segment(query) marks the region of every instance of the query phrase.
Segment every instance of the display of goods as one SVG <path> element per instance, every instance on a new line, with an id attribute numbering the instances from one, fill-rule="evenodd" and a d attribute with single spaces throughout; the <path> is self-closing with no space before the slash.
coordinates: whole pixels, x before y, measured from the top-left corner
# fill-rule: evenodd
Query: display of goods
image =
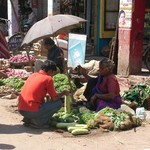
<path id="1" fill-rule="evenodd" d="M 128 90 L 124 91 L 123 95 L 122 93 L 122 98 L 126 101 L 132 102 L 136 102 L 137 103 L 139 107 L 143 107 L 145 102 L 150 96 L 150 81 L 149 79 L 143 83 L 140 83 L 136 85 L 132 85 Z"/>
<path id="2" fill-rule="evenodd" d="M 9 67 L 10 65 L 9 61 L 7 59 L 1 58 L 0 61 L 0 69 L 5 69 Z"/>
<path id="3" fill-rule="evenodd" d="M 13 63 L 16 64 L 14 63 L 19 64 L 23 63 L 21 64 L 25 63 L 29 63 L 29 59 L 27 55 L 25 54 L 19 54 L 12 56 L 9 60 L 12 65 Z M 36 61 L 35 60 L 35 57 L 33 55 L 29 55 L 31 63 L 32 62 Z"/>
<path id="4" fill-rule="evenodd" d="M 19 70 L 9 68 L 2 71 L 9 77 L 17 77 L 24 78 L 29 76 L 29 73 L 18 69 Z"/>
<path id="5" fill-rule="evenodd" d="M 68 78 L 67 75 L 58 73 L 59 74 L 57 74 L 53 76 L 54 84 L 55 88 L 57 92 L 61 92 L 65 90 L 70 90 L 75 91 L 76 90 L 76 86 L 74 82 L 71 80 L 70 79 L 70 83 Z"/>
<path id="6" fill-rule="evenodd" d="M 18 90 L 22 90 L 21 89 L 24 84 L 24 80 L 23 80 L 19 78 L 14 77 L 10 77 L 5 79 L 0 79 L 0 86 L 5 86 L 3 85 L 7 86 L 12 87 Z"/>

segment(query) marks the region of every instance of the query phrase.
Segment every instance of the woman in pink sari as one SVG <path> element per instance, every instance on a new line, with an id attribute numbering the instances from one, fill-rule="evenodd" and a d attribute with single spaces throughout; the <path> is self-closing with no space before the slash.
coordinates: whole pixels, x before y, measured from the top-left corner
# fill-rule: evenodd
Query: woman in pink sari
<path id="1" fill-rule="evenodd" d="M 110 60 L 106 58 L 104 58 L 100 61 L 99 66 L 99 75 L 97 78 L 91 79 L 83 68 L 80 68 L 80 72 L 88 81 L 87 86 L 84 92 L 84 95 L 87 99 L 87 107 L 91 109 L 91 110 L 98 111 L 106 107 L 110 107 L 116 109 L 117 109 L 121 106 L 122 102 L 122 100 L 120 94 L 120 89 L 118 81 L 116 77 L 112 72 L 115 65 L 114 65 L 113 61 Z"/>

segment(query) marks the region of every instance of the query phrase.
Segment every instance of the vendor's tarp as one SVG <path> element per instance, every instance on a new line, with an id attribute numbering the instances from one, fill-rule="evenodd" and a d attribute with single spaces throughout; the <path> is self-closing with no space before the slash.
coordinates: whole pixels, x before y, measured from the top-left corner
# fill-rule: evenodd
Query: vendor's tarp
<path id="1" fill-rule="evenodd" d="M 5 58 L 6 59 L 10 58 L 9 47 L 8 49 L 8 44 L 2 31 L 0 29 L 0 58 Z"/>

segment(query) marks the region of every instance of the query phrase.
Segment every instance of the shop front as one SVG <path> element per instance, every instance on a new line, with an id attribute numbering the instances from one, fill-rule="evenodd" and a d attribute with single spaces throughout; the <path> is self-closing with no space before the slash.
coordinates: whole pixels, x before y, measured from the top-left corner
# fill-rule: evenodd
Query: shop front
<path id="1" fill-rule="evenodd" d="M 101 55 L 104 47 L 105 49 L 106 45 L 107 47 L 110 51 L 112 47 L 108 46 L 113 37 L 117 39 L 116 43 L 117 47 L 117 51 L 116 56 L 114 56 L 118 62 L 114 62 L 117 64 L 117 74 L 124 75 L 122 76 L 127 76 L 131 74 L 137 74 L 141 72 L 143 60 L 142 61 L 143 47 L 143 38 L 147 40 L 149 43 L 150 31 L 150 1 L 148 0 L 116 0 L 112 2 L 111 0 L 99 0 L 99 4 L 98 13 L 99 22 L 97 30 L 98 31 L 97 38 L 97 50 L 96 55 Z M 147 60 L 149 61 L 149 57 Z"/>
<path id="2" fill-rule="evenodd" d="M 86 34 L 87 36 L 87 44 L 88 42 L 87 52 L 91 54 L 95 54 L 96 53 L 95 48 L 96 50 L 97 40 L 97 27 L 98 29 L 97 22 L 97 18 L 98 6 L 97 8 L 98 1 L 96 0 L 87 0 L 89 1 L 81 0 L 50 0 L 52 1 L 47 0 L 43 1 L 44 0 L 13 0 L 13 4 L 14 8 L 12 6 L 10 2 L 10 0 L 7 0 L 8 6 L 7 4 L 8 12 L 8 18 L 11 22 L 12 23 L 10 28 L 9 35 L 10 36 L 14 34 L 15 33 L 20 31 L 19 26 L 21 26 L 21 30 L 23 25 L 27 18 L 26 11 L 28 7 L 31 7 L 36 15 L 37 19 L 37 21 L 42 19 L 46 17 L 47 15 L 64 14 L 69 14 L 73 15 L 78 16 L 87 20 L 88 20 L 87 23 L 82 24 L 80 28 L 72 30 L 70 32 L 82 34 Z M 15 17 L 14 10 L 16 14 L 16 16 Z"/>
<path id="3" fill-rule="evenodd" d="M 74 32 L 72 33 L 86 34 L 87 36 L 87 43 L 86 54 L 87 54 L 91 55 L 96 54 L 97 36 L 97 15 L 98 9 L 97 4 L 98 6 L 98 1 L 96 0 L 87 0 L 89 1 L 81 0 L 60 0 L 60 13 L 63 14 L 69 14 L 73 15 L 78 16 L 87 20 L 87 22 L 83 24 L 82 24 L 81 28 L 75 29 L 70 32 Z"/>
<path id="4" fill-rule="evenodd" d="M 98 55 L 108 56 L 108 55 L 110 48 L 110 44 L 109 44 L 111 40 L 115 35 L 117 24 L 119 8 L 119 0 L 113 0 L 113 2 L 110 0 L 98 0 L 98 7 L 97 16 L 98 20 L 97 25 L 97 36 L 96 38 L 97 42 L 96 55 L 100 56 Z M 105 55 L 103 52 L 105 52 L 106 51 Z"/>
<path id="5" fill-rule="evenodd" d="M 137 74 L 141 72 L 142 64 L 142 53 L 143 47 L 144 27 L 144 21 L 145 11 L 146 1 L 149 1 L 147 0 L 124 0 L 120 0 L 120 15 L 119 30 L 118 37 L 119 35 L 119 39 L 118 58 L 118 74 L 125 76 L 127 76 L 133 74 Z"/>
<path id="6" fill-rule="evenodd" d="M 0 0 L 0 29 L 4 34 L 5 35 L 9 34 L 8 33 L 7 28 L 8 30 L 8 24 L 9 26 L 7 18 L 7 1 L 5 0 Z"/>

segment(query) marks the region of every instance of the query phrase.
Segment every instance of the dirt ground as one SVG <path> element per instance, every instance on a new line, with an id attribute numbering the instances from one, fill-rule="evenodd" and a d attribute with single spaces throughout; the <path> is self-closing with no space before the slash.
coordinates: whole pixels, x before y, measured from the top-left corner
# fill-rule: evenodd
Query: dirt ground
<path id="1" fill-rule="evenodd" d="M 37 150 L 75 150 L 79 149 L 80 150 L 111 150 L 150 150 L 150 119 L 149 121 L 150 115 L 150 111 L 147 111 L 147 123 L 145 123 L 141 126 L 135 129 L 130 130 L 126 131 L 116 132 L 103 132 L 99 129 L 93 130 L 92 129 L 91 134 L 79 136 L 73 136 L 67 132 L 57 132 L 51 129 L 35 129 L 23 126 L 21 121 L 22 117 L 17 111 L 17 99 L 0 99 L 0 150 L 16 149 L 17 150 L 28 150 L 32 149 Z M 122 86 L 122 91 L 127 89 L 128 85 L 124 82 Z"/>

